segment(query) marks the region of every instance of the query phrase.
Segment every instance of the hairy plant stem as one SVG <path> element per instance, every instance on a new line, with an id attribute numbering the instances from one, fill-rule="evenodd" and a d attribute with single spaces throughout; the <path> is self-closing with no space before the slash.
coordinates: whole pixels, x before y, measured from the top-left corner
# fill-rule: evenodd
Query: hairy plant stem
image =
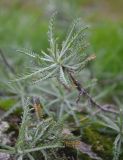
<path id="1" fill-rule="evenodd" d="M 11 72 L 11 73 L 15 74 L 15 70 L 9 63 L 3 52 L 1 48 L 0 49 L 0 54 L 2 59 L 4 63 Z"/>
<path id="2" fill-rule="evenodd" d="M 50 145 L 48 146 L 44 146 L 30 149 L 27 149 L 23 151 L 24 154 L 27 153 L 38 151 L 47 149 L 60 148 L 64 148 L 64 146 L 56 145 Z"/>
<path id="3" fill-rule="evenodd" d="M 0 149 L 0 152 L 3 153 L 11 154 L 15 154 L 15 151 L 13 147 L 13 150 Z"/>
<path id="4" fill-rule="evenodd" d="M 68 71 L 68 73 L 70 77 L 70 78 L 75 86 L 79 93 L 78 97 L 76 102 L 78 103 L 80 99 L 81 96 L 85 96 L 89 101 L 92 106 L 95 106 L 101 110 L 105 112 L 110 112 L 115 114 L 119 114 L 118 113 L 116 110 L 104 107 L 106 105 L 103 106 L 97 103 L 89 94 L 86 90 L 86 89 L 82 87 L 82 86 L 74 77 L 72 73 Z"/>

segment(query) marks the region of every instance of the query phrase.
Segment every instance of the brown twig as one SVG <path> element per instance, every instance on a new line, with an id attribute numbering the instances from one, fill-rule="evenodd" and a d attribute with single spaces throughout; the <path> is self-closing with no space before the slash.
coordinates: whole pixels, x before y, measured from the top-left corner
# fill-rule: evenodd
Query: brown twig
<path id="1" fill-rule="evenodd" d="M 95 106 L 101 110 L 105 112 L 109 112 L 117 114 L 119 113 L 115 110 L 113 109 L 110 108 L 112 107 L 106 107 L 99 104 L 90 96 L 86 90 L 86 89 L 83 88 L 81 84 L 77 81 L 71 73 L 70 71 L 69 73 L 70 77 L 73 83 L 77 89 L 79 93 L 78 97 L 76 102 L 78 103 L 80 99 L 81 96 L 84 96 L 89 100 L 90 104 Z"/>

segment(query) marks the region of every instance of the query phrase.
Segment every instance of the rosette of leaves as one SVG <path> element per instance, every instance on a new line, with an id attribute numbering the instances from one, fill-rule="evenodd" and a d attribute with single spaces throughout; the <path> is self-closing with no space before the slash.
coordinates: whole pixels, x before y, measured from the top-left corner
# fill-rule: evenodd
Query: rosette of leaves
<path id="1" fill-rule="evenodd" d="M 42 157 L 42 159 L 50 159 L 48 158 L 52 153 L 52 158 L 54 154 L 54 160 L 55 158 L 55 154 L 57 158 L 57 155 L 54 153 L 58 151 L 58 147 L 59 148 L 63 147 L 62 132 L 63 129 L 62 124 L 60 124 L 56 122 L 51 118 L 44 119 L 39 121 L 37 118 L 37 121 L 31 113 L 32 108 L 30 108 L 30 103 L 29 101 L 25 102 L 27 103 L 24 108 L 23 116 L 22 117 L 22 121 L 20 126 L 19 133 L 16 143 L 14 147 L 7 146 L 0 144 L 0 152 L 5 153 L 9 153 L 7 154 L 13 155 L 13 157 L 19 160 L 22 159 L 27 159 L 32 160 Z"/>
<path id="2" fill-rule="evenodd" d="M 12 159 L 23 160 L 37 160 L 35 159 L 52 160 L 64 159 L 66 160 L 71 158 L 72 159 L 76 158 L 76 157 L 72 151 L 71 153 L 71 149 L 77 150 L 83 154 L 85 154 L 89 156 L 89 157 L 93 159 L 102 160 L 98 155 L 91 150 L 91 146 L 84 143 L 79 140 L 80 138 L 75 136 L 71 133 L 69 129 L 65 128 L 64 127 L 62 122 L 57 122 L 55 121 L 51 118 L 43 118 L 39 116 L 37 119 L 32 112 L 33 108 L 34 109 L 37 116 L 36 112 L 38 111 L 35 107 L 39 107 L 38 105 L 34 107 L 34 106 L 32 107 L 29 99 L 28 99 L 23 110 L 22 120 L 19 129 L 19 134 L 14 146 L 6 145 L 0 143 L 0 152 L 12 157 Z M 69 155 L 65 150 L 65 147 L 67 147 L 68 148 L 66 149 L 70 151 Z"/>
<path id="3" fill-rule="evenodd" d="M 15 81 L 23 80 L 28 79 L 33 79 L 34 83 L 40 82 L 47 79 L 52 77 L 56 77 L 61 83 L 67 86 L 69 86 L 70 82 L 68 81 L 70 80 L 68 72 L 73 72 L 75 73 L 81 71 L 82 69 L 85 65 L 90 59 L 86 58 L 85 54 L 85 50 L 87 46 L 85 30 L 89 27 L 83 25 L 83 24 L 80 18 L 74 21 L 69 30 L 69 32 L 64 41 L 59 46 L 57 38 L 55 38 L 54 29 L 54 23 L 55 13 L 50 20 L 48 35 L 49 42 L 50 46 L 48 49 L 47 53 L 43 51 L 42 50 L 42 54 L 38 54 L 27 49 L 19 50 L 18 51 L 23 53 L 27 55 L 33 59 L 35 63 L 36 62 L 32 72 L 14 80 Z"/>

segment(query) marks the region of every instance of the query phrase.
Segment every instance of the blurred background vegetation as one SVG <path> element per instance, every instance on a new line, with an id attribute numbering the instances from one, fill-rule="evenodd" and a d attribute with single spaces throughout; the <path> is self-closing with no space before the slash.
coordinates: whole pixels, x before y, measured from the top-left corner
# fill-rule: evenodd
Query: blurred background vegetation
<path id="1" fill-rule="evenodd" d="M 52 13 L 56 10 L 58 11 L 58 16 L 56 24 L 57 26 L 57 32 L 58 36 L 62 39 L 67 27 L 72 20 L 77 17 L 82 17 L 84 22 L 90 26 L 88 34 L 90 46 L 89 53 L 95 53 L 97 58 L 90 66 L 91 74 L 92 78 L 97 78 L 99 90 L 106 89 L 111 86 L 114 86 L 110 93 L 109 92 L 109 97 L 117 96 L 122 97 L 123 95 L 123 38 L 123 1 L 121 0 L 116 1 L 116 0 L 68 0 L 14 0 L 0 0 L 0 48 L 6 53 L 9 58 L 9 61 L 14 67 L 15 65 L 22 70 L 22 62 L 25 56 L 17 55 L 16 49 L 21 48 L 30 48 L 39 53 L 42 49 L 46 50 L 48 46 L 47 35 L 48 25 L 49 19 Z M 1 73 L 2 75 L 2 67 L 0 67 Z M 3 64 L 2 60 L 0 63 Z"/>

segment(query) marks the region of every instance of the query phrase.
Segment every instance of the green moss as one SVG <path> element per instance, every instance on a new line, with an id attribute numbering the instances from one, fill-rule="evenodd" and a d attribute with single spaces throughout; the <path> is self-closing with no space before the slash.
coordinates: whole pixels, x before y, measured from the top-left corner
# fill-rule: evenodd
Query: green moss
<path id="1" fill-rule="evenodd" d="M 116 136 L 117 135 L 112 132 L 106 132 L 106 128 L 99 123 L 98 122 L 92 123 L 88 120 L 88 125 L 89 126 L 84 127 L 82 133 L 82 141 L 84 141 L 86 143 L 91 145 L 92 147 L 92 151 L 95 153 L 104 160 L 109 160 L 113 159 L 113 144 Z M 81 158 L 79 159 L 86 160 L 92 160 L 91 158 L 84 154 L 80 154 Z M 123 153 L 122 153 L 119 158 L 119 160 L 123 160 Z M 87 122 L 84 123 L 87 124 Z M 90 125 L 89 123 L 90 122 Z"/>
<path id="2" fill-rule="evenodd" d="M 113 142 L 111 138 L 105 135 L 103 135 L 96 131 L 91 127 L 86 127 L 88 128 L 85 128 L 83 132 L 84 132 L 83 135 L 83 140 L 87 141 L 85 142 L 91 144 L 92 146 L 92 150 L 95 152 L 101 157 L 106 160 L 112 159 L 113 157 L 112 150 L 113 152 Z"/>
<path id="3" fill-rule="evenodd" d="M 7 110 L 12 106 L 14 105 L 16 101 L 13 99 L 2 99 L 4 100 L 0 100 L 0 108 L 6 111 Z"/>

